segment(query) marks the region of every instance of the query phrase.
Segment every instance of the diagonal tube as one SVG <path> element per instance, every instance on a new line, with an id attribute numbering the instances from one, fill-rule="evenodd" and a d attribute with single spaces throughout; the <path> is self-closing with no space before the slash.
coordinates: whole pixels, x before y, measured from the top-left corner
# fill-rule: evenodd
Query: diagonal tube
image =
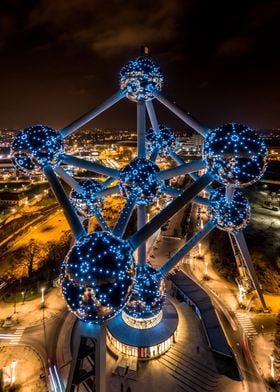
<path id="1" fill-rule="evenodd" d="M 244 235 L 242 231 L 240 231 L 236 233 L 229 233 L 229 235 L 233 237 L 235 240 L 237 246 L 242 256 L 248 272 L 254 287 L 257 292 L 259 298 L 262 305 L 264 311 L 268 310 L 264 299 L 263 294 L 260 288 L 258 280 L 249 251 L 247 245 Z"/>
<path id="2" fill-rule="evenodd" d="M 186 164 L 186 163 L 183 158 L 180 157 L 175 151 L 171 151 L 170 154 L 170 155 L 179 165 L 183 165 Z"/>
<path id="3" fill-rule="evenodd" d="M 139 193 L 137 192 L 131 192 L 129 198 L 128 198 L 125 206 L 122 211 L 116 224 L 113 230 L 114 235 L 119 237 L 123 237 L 124 234 L 128 224 L 130 218 L 136 203 Z"/>
<path id="4" fill-rule="evenodd" d="M 45 175 L 56 198 L 60 204 L 63 211 L 71 229 L 76 240 L 78 240 L 81 236 L 86 235 L 86 232 L 76 213 L 65 192 L 60 182 L 56 176 L 54 171 L 50 165 L 46 165 L 43 169 Z"/>
<path id="5" fill-rule="evenodd" d="M 151 100 L 145 101 L 146 107 L 151 124 L 153 130 L 157 131 L 159 128 L 158 120 L 157 119 L 154 108 L 153 104 Z"/>
<path id="6" fill-rule="evenodd" d="M 56 165 L 54 168 L 54 170 L 59 176 L 61 178 L 73 189 L 78 193 L 82 193 L 83 191 L 82 187 L 79 184 L 76 180 L 75 180 L 69 175 L 66 172 L 61 166 Z"/>
<path id="7" fill-rule="evenodd" d="M 116 186 L 115 186 L 101 190 L 101 191 L 96 192 L 96 196 L 99 197 L 104 197 L 109 195 L 116 194 L 120 193 L 120 190 L 118 185 Z"/>
<path id="8" fill-rule="evenodd" d="M 149 161 L 155 162 L 157 158 L 159 151 L 160 150 L 159 147 L 155 147 L 154 150 L 153 150 L 151 155 L 149 159 L 151 160 Z"/>
<path id="9" fill-rule="evenodd" d="M 118 178 L 119 174 L 120 173 L 116 170 L 99 164 L 92 162 L 79 158 L 66 154 L 60 154 L 59 156 L 59 160 L 64 163 L 67 164 L 81 168 L 106 176 L 115 177 L 113 178 Z"/>
<path id="10" fill-rule="evenodd" d="M 167 194 L 171 196 L 175 196 L 176 197 L 181 195 L 183 191 L 183 190 L 173 187 L 167 185 L 163 185 L 161 188 L 162 192 Z"/>
<path id="11" fill-rule="evenodd" d="M 205 137 L 208 132 L 208 128 L 205 127 L 201 124 L 194 118 L 188 114 L 185 113 L 180 109 L 170 102 L 162 95 L 158 92 L 154 91 L 153 94 L 155 98 L 165 106 L 178 117 L 184 122 L 203 136 Z"/>
<path id="12" fill-rule="evenodd" d="M 165 275 L 176 266 L 177 263 L 198 243 L 213 229 L 216 225 L 214 220 L 209 220 L 207 224 L 188 241 L 186 243 L 182 248 L 163 265 L 159 270 L 159 271 L 163 276 Z"/>
<path id="13" fill-rule="evenodd" d="M 188 203 L 208 185 L 212 182 L 213 178 L 212 178 L 211 172 L 203 175 L 179 196 L 168 205 L 156 216 L 148 223 L 129 238 L 129 240 L 133 248 L 136 249 L 141 243 L 145 241 L 155 232 L 170 218 L 181 209 L 184 205 Z"/>
<path id="14" fill-rule="evenodd" d="M 194 173 L 189 173 L 189 175 L 192 179 L 196 181 L 197 180 L 201 177 L 196 173 L 192 172 Z M 215 191 L 214 189 L 210 187 L 206 187 L 205 190 L 209 195 L 213 194 Z"/>
<path id="15" fill-rule="evenodd" d="M 97 206 L 93 206 L 94 215 L 102 229 L 105 231 L 106 231 L 110 232 L 110 228 L 106 222 L 100 210 Z"/>
<path id="16" fill-rule="evenodd" d="M 139 230 L 146 225 L 146 206 L 144 205 L 138 205 L 137 208 L 137 230 Z M 138 265 L 145 265 L 146 263 L 146 241 L 143 241 L 138 248 Z"/>
<path id="17" fill-rule="evenodd" d="M 124 93 L 120 91 L 118 91 L 118 92 L 108 99 L 102 104 L 87 113 L 64 128 L 60 131 L 62 138 L 64 138 L 68 136 L 75 131 L 80 128 L 87 123 L 112 106 L 124 97 Z"/>
<path id="18" fill-rule="evenodd" d="M 157 176 L 158 176 L 158 179 L 163 180 L 169 179 L 176 176 L 187 174 L 201 170 L 205 168 L 205 166 L 202 160 L 197 160 L 178 166 L 165 170 L 159 172 Z"/>

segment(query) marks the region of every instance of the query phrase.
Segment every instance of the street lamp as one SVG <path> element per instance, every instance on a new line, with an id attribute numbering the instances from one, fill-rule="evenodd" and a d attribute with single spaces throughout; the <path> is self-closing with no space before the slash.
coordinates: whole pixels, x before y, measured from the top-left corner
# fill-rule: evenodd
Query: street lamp
<path id="1" fill-rule="evenodd" d="M 205 260 L 205 269 L 204 273 L 205 277 L 208 277 L 208 261 Z"/>
<path id="2" fill-rule="evenodd" d="M 16 368 L 16 364 L 17 364 L 16 360 L 13 360 L 10 366 L 11 366 L 11 384 L 14 385 L 16 378 L 15 370 Z"/>
<path id="3" fill-rule="evenodd" d="M 274 363 L 274 358 L 273 354 L 271 354 L 269 355 L 270 363 L 270 373 L 272 378 L 275 378 Z"/>
<path id="4" fill-rule="evenodd" d="M 43 288 L 45 287 L 41 288 L 41 294 L 42 292 L 41 297 L 41 306 L 44 307 L 45 303 L 45 297 L 44 296 L 45 288 Z"/>

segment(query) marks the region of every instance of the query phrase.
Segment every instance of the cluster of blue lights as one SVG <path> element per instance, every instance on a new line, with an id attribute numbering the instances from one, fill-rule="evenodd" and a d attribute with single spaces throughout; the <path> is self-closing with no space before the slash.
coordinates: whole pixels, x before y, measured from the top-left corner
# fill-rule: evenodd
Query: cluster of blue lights
<path id="1" fill-rule="evenodd" d="M 169 155 L 171 150 L 175 148 L 176 139 L 175 135 L 172 129 L 159 124 L 159 128 L 157 130 L 149 129 L 146 134 L 146 139 L 148 143 L 148 151 L 152 151 L 156 148 L 158 149 L 161 156 L 165 156 Z"/>
<path id="2" fill-rule="evenodd" d="M 207 169 L 211 170 L 216 176 L 218 181 L 225 185 L 244 186 L 251 184 L 260 179 L 266 169 L 267 155 L 267 150 L 263 141 L 253 130 L 243 125 L 237 124 L 226 124 L 208 133 L 205 140 L 203 148 L 203 156 Z"/>
<path id="3" fill-rule="evenodd" d="M 88 322 L 99 323 L 115 315 L 121 311 L 128 299 L 134 278 L 135 270 L 134 264 L 133 251 L 128 242 L 120 239 L 107 232 L 95 232 L 81 238 L 68 253 L 62 272 L 62 291 L 65 298 L 70 309 L 79 318 Z"/>
<path id="4" fill-rule="evenodd" d="M 41 125 L 36 125 L 24 129 L 16 136 L 12 144 L 11 153 L 15 167 L 20 170 L 25 174 L 30 175 L 41 169 L 48 164 L 53 164 L 57 163 L 57 155 L 63 151 L 63 142 L 59 134 L 51 128 Z"/>
<path id="5" fill-rule="evenodd" d="M 215 219 L 218 228 L 225 231 L 237 232 L 245 228 L 249 222 L 250 216 L 250 206 L 248 200 L 244 197 L 240 191 L 235 190 L 232 199 L 230 200 L 226 197 L 225 192 L 225 188 L 221 188 L 211 195 L 211 207 L 209 212 L 211 217 Z"/>
<path id="6" fill-rule="evenodd" d="M 157 179 L 157 174 L 159 170 L 158 166 L 151 161 L 145 158 L 135 158 L 126 166 L 121 169 L 119 175 L 119 184 L 121 193 L 124 198 L 128 198 L 131 192 L 135 191 L 139 194 L 138 198 L 136 202 L 139 205 L 144 205 L 153 204 L 157 199 L 160 195 L 161 187 L 161 182 Z"/>
<path id="7" fill-rule="evenodd" d="M 82 193 L 79 193 L 74 190 L 71 191 L 70 196 L 70 200 L 74 207 L 77 213 L 82 216 L 87 217 L 93 216 L 95 213 L 95 208 L 97 207 L 101 208 L 104 203 L 104 198 L 96 196 L 96 193 L 101 191 L 103 189 L 103 185 L 94 180 L 90 179 L 85 180 L 80 180 L 79 184 L 82 189 Z"/>
<path id="8" fill-rule="evenodd" d="M 138 265 L 136 268 L 136 275 L 134 283 L 132 290 L 132 294 L 123 311 L 132 317 L 137 319 L 141 319 L 150 318 L 157 315 L 161 310 L 165 300 L 166 294 L 165 284 L 163 278 L 158 272 L 158 271 L 148 264 L 143 265 Z"/>
<path id="9" fill-rule="evenodd" d="M 122 68 L 120 72 L 120 88 L 125 94 L 127 98 L 133 101 L 137 102 L 141 100 L 149 100 L 153 99 L 153 91 L 161 91 L 162 86 L 163 82 L 163 77 L 160 69 L 150 58 L 146 57 L 139 57 L 136 59 L 131 61 Z"/>

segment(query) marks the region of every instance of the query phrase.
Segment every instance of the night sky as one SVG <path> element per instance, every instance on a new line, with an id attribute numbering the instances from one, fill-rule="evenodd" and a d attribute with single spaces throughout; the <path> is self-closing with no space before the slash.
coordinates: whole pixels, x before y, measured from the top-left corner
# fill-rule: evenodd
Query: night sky
<path id="1" fill-rule="evenodd" d="M 151 1 L 135 0 L 0 0 L 0 127 L 21 128 L 34 123 L 43 123 L 58 129 L 66 125 L 116 92 L 118 88 L 118 76 L 120 68 L 130 59 L 139 56 L 139 47 L 146 43 L 151 49 L 151 56 L 161 68 L 165 79 L 163 93 L 184 110 L 191 113 L 203 123 L 209 126 L 216 126 L 226 122 L 237 121 L 256 128 L 280 128 L 280 85 L 279 81 L 280 63 L 279 27 L 280 15 L 280 1 L 155 0 Z M 136 105 L 126 100 L 92 122 L 89 127 L 135 128 Z M 175 120 L 174 115 L 162 116 L 160 105 L 156 104 L 159 121 L 176 128 L 184 128 L 183 124 Z"/>

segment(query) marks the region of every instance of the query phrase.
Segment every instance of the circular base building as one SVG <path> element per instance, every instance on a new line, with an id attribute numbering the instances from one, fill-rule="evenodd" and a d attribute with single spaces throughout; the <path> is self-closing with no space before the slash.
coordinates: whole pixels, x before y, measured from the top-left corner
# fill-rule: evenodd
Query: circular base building
<path id="1" fill-rule="evenodd" d="M 149 319 L 136 319 L 131 317 L 124 312 L 120 313 L 109 321 L 107 325 L 107 337 L 109 345 L 113 348 L 114 351 L 122 353 L 126 355 L 135 357 L 140 360 L 148 360 L 159 356 L 168 350 L 175 341 L 178 324 L 178 315 L 174 306 L 167 300 L 159 314 Z"/>

